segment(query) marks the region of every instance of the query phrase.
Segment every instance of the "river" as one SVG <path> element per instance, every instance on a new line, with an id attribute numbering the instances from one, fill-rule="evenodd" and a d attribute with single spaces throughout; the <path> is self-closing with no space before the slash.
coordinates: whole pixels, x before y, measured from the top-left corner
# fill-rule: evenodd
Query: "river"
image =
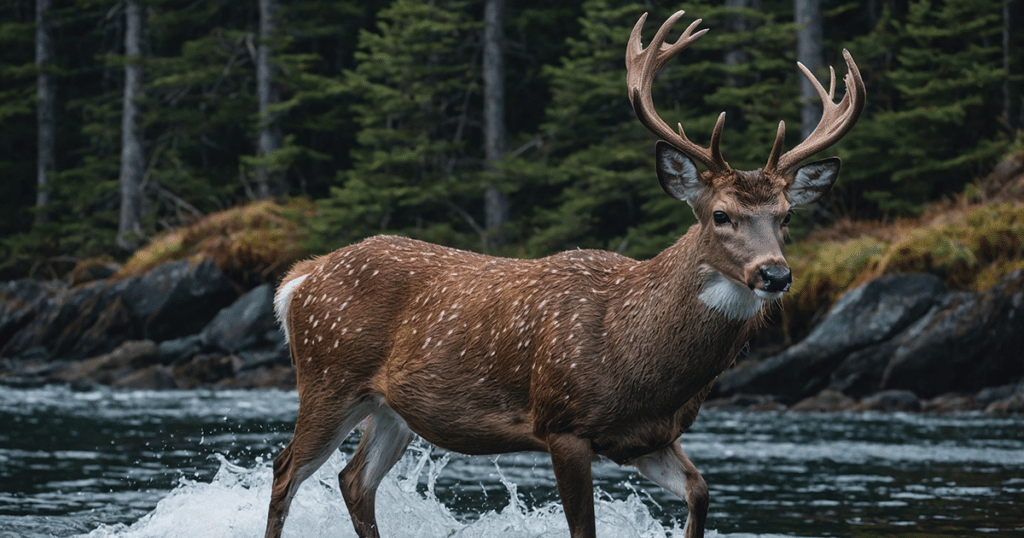
<path id="1" fill-rule="evenodd" d="M 270 484 L 272 459 L 289 438 L 297 410 L 296 393 L 283 391 L 161 391 L 76 390 L 58 386 L 0 387 L 0 538 L 70 536 L 139 538 L 262 537 Z M 900 414 L 749 414 L 705 410 L 683 440 L 683 447 L 708 481 L 711 497 L 707 537 L 764 538 L 783 536 L 1024 536 L 1024 418 L 996 418 L 978 414 L 935 416 Z M 567 537 L 547 456 L 530 453 L 477 458 L 448 454 L 416 441 L 378 493 L 378 517 L 384 536 L 435 537 Z M 629 470 L 604 461 L 594 465 L 599 537 L 681 537 L 686 504 Z M 285 528 L 285 536 L 354 537 L 335 479 L 359 436 L 355 436 L 300 490 Z"/>

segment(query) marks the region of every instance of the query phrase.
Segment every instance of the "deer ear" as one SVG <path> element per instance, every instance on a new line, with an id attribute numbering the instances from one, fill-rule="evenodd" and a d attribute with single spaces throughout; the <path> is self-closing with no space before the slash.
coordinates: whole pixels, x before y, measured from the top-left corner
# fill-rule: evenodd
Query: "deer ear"
<path id="1" fill-rule="evenodd" d="M 692 159 L 670 144 L 664 141 L 658 141 L 656 145 L 656 165 L 657 173 L 661 186 L 667 194 L 680 201 L 685 201 L 693 205 L 697 200 L 704 189 L 705 185 L 697 168 Z"/>
<path id="2" fill-rule="evenodd" d="M 840 160 L 837 156 L 806 164 L 797 169 L 789 191 L 793 205 L 805 205 L 815 202 L 829 191 L 838 177 L 840 166 Z"/>

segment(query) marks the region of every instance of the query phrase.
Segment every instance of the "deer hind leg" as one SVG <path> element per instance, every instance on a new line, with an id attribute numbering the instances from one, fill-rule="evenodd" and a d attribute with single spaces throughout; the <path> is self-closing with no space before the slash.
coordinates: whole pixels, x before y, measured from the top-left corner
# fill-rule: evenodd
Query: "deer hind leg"
<path id="1" fill-rule="evenodd" d="M 686 538 L 698 538 L 703 536 L 709 501 L 708 489 L 705 481 L 691 461 L 687 457 L 677 441 L 664 448 L 636 459 L 633 463 L 642 475 L 686 501 L 689 512 L 684 531 Z"/>
<path id="2" fill-rule="evenodd" d="M 380 538 L 375 517 L 375 500 L 377 488 L 384 477 L 401 457 L 413 437 L 413 433 L 399 416 L 383 403 L 378 403 L 374 407 L 366 430 L 351 460 L 339 475 L 339 483 L 357 534 L 361 538 Z"/>
<path id="3" fill-rule="evenodd" d="M 273 467 L 274 477 L 265 538 L 279 538 L 293 498 L 302 482 L 314 473 L 333 453 L 357 425 L 371 412 L 372 402 L 359 401 L 338 410 L 325 409 L 321 406 L 301 404 L 293 438 L 275 459 Z"/>

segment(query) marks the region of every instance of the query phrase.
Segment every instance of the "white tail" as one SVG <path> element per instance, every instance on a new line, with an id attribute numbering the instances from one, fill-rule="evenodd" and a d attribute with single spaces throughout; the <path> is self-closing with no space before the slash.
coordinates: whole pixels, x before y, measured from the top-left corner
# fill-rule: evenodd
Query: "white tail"
<path id="1" fill-rule="evenodd" d="M 360 421 L 370 419 L 354 457 L 338 477 L 358 536 L 378 537 L 374 506 L 376 488 L 415 434 L 442 448 L 467 454 L 548 451 L 573 538 L 594 536 L 591 460 L 598 455 L 636 467 L 643 474 L 688 502 L 687 537 L 702 536 L 709 499 L 705 482 L 683 452 L 677 439 L 692 423 L 715 378 L 728 366 L 759 325 L 761 308 L 790 288 L 791 274 L 781 250 L 793 203 L 809 203 L 826 192 L 838 174 L 838 158 L 795 168 L 810 150 L 779 160 L 777 143 L 768 170 L 733 171 L 718 152 L 721 123 L 708 150 L 664 129 L 649 103 L 650 82 L 660 65 L 703 33 L 692 34 L 695 22 L 673 47 L 663 41 L 681 11 L 662 26 L 650 47 L 659 53 L 651 63 L 639 42 L 642 17 L 630 42 L 628 55 L 630 94 L 642 121 L 670 143 L 658 142 L 656 170 L 667 193 L 690 204 L 699 222 L 673 245 L 651 260 L 640 262 L 606 251 L 570 251 L 534 261 L 494 258 L 398 237 L 378 236 L 292 268 L 274 300 L 288 335 L 296 369 L 300 406 L 294 436 L 276 460 L 266 537 L 279 537 L 295 490 L 332 454 Z M 825 128 L 827 144 L 812 143 L 814 152 L 836 141 L 852 124 L 863 105 L 863 84 L 848 54 L 851 114 L 825 112 L 846 126 Z M 694 158 L 709 169 L 703 174 L 696 169 Z"/>

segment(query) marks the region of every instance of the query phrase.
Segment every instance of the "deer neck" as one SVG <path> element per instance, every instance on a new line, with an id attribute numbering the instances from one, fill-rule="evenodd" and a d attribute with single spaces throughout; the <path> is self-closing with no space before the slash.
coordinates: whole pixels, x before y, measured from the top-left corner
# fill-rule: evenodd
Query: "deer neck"
<path id="1" fill-rule="evenodd" d="M 760 323 L 762 302 L 748 289 L 733 283 L 710 268 L 701 255 L 707 249 L 696 225 L 673 245 L 654 258 L 635 265 L 622 280 L 623 300 L 608 323 L 608 336 L 616 345 L 623 364 L 659 372 L 657 377 L 675 388 L 668 400 L 686 401 L 730 365 Z"/>

